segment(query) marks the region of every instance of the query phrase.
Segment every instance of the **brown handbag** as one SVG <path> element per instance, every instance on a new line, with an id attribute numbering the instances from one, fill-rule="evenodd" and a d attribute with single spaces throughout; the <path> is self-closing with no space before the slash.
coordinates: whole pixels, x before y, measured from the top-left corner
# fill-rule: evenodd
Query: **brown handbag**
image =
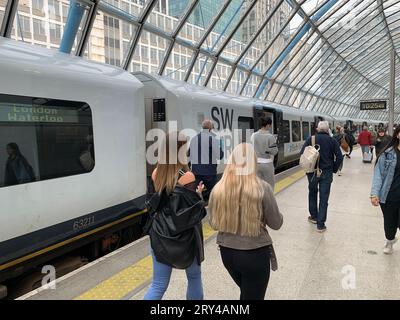
<path id="1" fill-rule="evenodd" d="M 346 152 L 350 151 L 349 150 L 349 146 L 347 142 L 346 141 L 345 137 L 344 136 L 341 140 L 341 145 L 340 145 L 342 149 Z"/>

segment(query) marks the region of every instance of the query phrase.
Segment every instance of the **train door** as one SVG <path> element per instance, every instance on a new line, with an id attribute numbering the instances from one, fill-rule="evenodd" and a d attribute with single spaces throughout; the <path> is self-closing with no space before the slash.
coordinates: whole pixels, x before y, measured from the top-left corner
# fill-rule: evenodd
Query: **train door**
<path id="1" fill-rule="evenodd" d="M 254 119 L 250 117 L 240 116 L 238 118 L 238 128 L 241 132 L 240 143 L 249 142 L 250 142 L 251 133 L 254 132 Z"/>
<path id="2" fill-rule="evenodd" d="M 254 130 L 257 131 L 260 127 L 260 121 L 259 121 L 261 117 L 268 117 L 272 119 L 272 127 L 271 131 L 275 136 L 277 140 L 278 150 L 278 155 L 274 159 L 274 163 L 275 167 L 278 167 L 279 159 L 282 158 L 284 150 L 283 149 L 283 143 L 279 143 L 282 141 L 281 132 L 281 128 L 283 120 L 283 114 L 281 110 L 279 110 L 262 106 L 256 106 L 254 109 Z"/>
<path id="3" fill-rule="evenodd" d="M 275 135 L 277 135 L 277 128 L 278 130 L 277 121 L 277 110 L 275 109 L 265 107 L 261 106 L 257 106 L 256 108 L 255 106 L 254 117 L 254 130 L 256 131 L 260 129 L 260 118 L 264 117 L 273 119 L 272 120 L 272 127 L 271 132 Z"/>
<path id="4" fill-rule="evenodd" d="M 316 130 L 318 126 L 318 124 L 320 121 L 324 121 L 324 118 L 321 116 L 315 116 L 314 118 L 314 122 L 311 123 L 311 135 L 315 135 L 316 134 Z"/>

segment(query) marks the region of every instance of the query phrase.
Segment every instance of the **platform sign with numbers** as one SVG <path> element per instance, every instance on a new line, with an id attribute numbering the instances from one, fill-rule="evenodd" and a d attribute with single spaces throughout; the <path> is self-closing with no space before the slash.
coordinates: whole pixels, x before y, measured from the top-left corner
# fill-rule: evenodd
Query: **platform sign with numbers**
<path id="1" fill-rule="evenodd" d="M 368 110 L 386 110 L 387 108 L 387 101 L 385 100 L 371 100 L 369 101 L 360 101 L 360 109 L 361 111 Z"/>

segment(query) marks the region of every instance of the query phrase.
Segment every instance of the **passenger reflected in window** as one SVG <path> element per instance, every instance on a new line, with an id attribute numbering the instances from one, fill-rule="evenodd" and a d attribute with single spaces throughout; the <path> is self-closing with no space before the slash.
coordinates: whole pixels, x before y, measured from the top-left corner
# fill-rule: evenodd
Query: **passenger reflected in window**
<path id="1" fill-rule="evenodd" d="M 88 134 L 86 138 L 86 141 L 87 145 L 84 150 L 81 154 L 79 158 L 80 163 L 84 170 L 88 172 L 92 171 L 95 165 L 94 151 L 93 136 L 92 134 Z"/>
<path id="2" fill-rule="evenodd" d="M 19 147 L 16 143 L 9 143 L 6 147 L 8 158 L 6 165 L 5 176 L 5 186 L 9 186 L 16 185 L 36 181 L 34 171 L 32 167 L 27 160 L 22 154 Z"/>

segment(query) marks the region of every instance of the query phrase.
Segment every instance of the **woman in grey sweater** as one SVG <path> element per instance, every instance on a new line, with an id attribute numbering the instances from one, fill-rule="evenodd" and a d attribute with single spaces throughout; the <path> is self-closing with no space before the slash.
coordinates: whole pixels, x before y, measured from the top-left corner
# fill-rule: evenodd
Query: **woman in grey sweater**
<path id="1" fill-rule="evenodd" d="M 220 247 L 221 256 L 224 265 L 241 291 L 240 300 L 260 300 L 264 299 L 270 275 L 270 269 L 277 270 L 277 262 L 272 244 L 272 240 L 267 230 L 266 226 L 276 230 L 280 228 L 283 222 L 283 218 L 277 205 L 271 186 L 256 175 L 256 155 L 251 144 L 244 143 L 237 146 L 233 151 L 226 167 L 222 178 L 213 189 L 210 197 L 208 211 L 210 218 L 210 225 L 219 232 L 217 238 L 217 243 Z"/>
<path id="2" fill-rule="evenodd" d="M 272 126 L 272 122 L 271 118 L 261 118 L 260 123 L 261 129 L 254 133 L 251 138 L 257 157 L 257 175 L 262 179 L 271 185 L 272 189 L 274 189 L 275 184 L 274 171 L 275 173 L 274 162 L 274 157 L 278 154 L 278 150 L 275 137 L 270 131 Z"/>

